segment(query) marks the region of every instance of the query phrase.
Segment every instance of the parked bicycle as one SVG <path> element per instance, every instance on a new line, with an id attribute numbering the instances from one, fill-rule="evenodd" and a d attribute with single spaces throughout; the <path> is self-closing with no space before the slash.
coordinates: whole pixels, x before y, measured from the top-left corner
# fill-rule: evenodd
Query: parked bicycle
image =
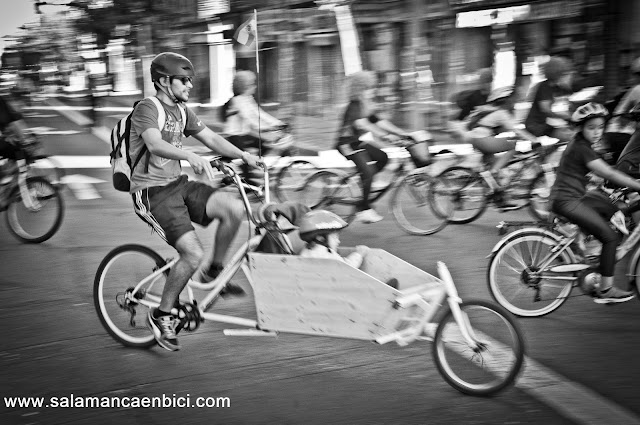
<path id="1" fill-rule="evenodd" d="M 490 202 L 500 197 L 500 201 L 511 203 L 509 210 L 521 209 L 529 205 L 529 211 L 534 218 L 541 220 L 548 217 L 550 207 L 549 202 L 550 191 L 555 181 L 555 171 L 553 166 L 546 161 L 550 155 L 567 143 L 559 142 L 545 146 L 540 146 L 528 152 L 518 153 L 502 171 L 503 176 L 500 190 L 492 192 L 489 184 L 481 172 L 490 169 L 490 156 L 483 156 L 481 165 L 477 168 L 458 166 L 451 167 L 443 171 L 439 176 L 449 187 L 452 195 L 453 212 L 445 211 L 440 212 L 444 216 L 449 215 L 449 222 L 456 224 L 465 224 L 476 220 L 483 214 Z M 439 198 L 437 193 L 432 198 L 435 202 L 433 208 L 437 211 Z M 500 212 L 505 210 L 498 207 Z"/>
<path id="2" fill-rule="evenodd" d="M 23 242 L 32 243 L 39 243 L 47 240 L 53 236 L 61 226 L 65 209 L 63 200 L 56 186 L 45 177 L 31 174 L 31 165 L 35 157 L 30 150 L 29 145 L 17 145 L 13 147 L 10 157 L 2 159 L 5 163 L 3 168 L 8 171 L 10 180 L 0 187 L 0 211 L 6 210 L 6 220 L 8 228 L 13 235 Z"/>
<path id="3" fill-rule="evenodd" d="M 595 251 L 598 255 L 589 255 L 577 242 L 581 230 L 558 215 L 552 222 L 541 222 L 535 225 L 526 226 L 506 235 L 492 248 L 487 274 L 489 289 L 495 300 L 509 311 L 519 316 L 530 317 L 544 316 L 559 308 L 570 296 L 573 287 L 579 286 L 584 295 L 592 296 L 600 278 L 597 268 L 599 259 L 597 248 L 600 243 L 589 236 L 585 237 L 588 245 L 595 246 Z M 637 291 L 639 287 L 640 265 L 640 227 L 629 213 L 627 220 L 627 226 L 631 232 L 617 248 L 616 258 L 617 262 L 631 252 L 627 275 L 630 283 Z M 617 189 L 610 195 L 613 201 L 627 203 L 629 212 L 637 210 L 639 205 L 638 201 L 630 202 L 627 197 L 626 189 Z M 504 231 L 510 226 L 510 222 L 502 222 L 499 227 Z M 515 222 L 516 226 L 524 224 Z"/>
<path id="4" fill-rule="evenodd" d="M 525 349 L 522 334 L 512 315 L 499 306 L 487 301 L 461 301 L 452 278 L 444 263 L 438 263 L 439 279 L 380 249 L 371 249 L 359 270 L 343 262 L 325 258 L 303 258 L 295 253 L 286 232 L 277 221 L 278 205 L 269 203 L 268 190 L 264 195 L 265 206 L 254 212 L 246 194 L 246 186 L 232 168 L 216 160 L 212 165 L 232 179 L 242 198 L 252 227 L 248 239 L 231 257 L 224 269 L 214 281 L 207 284 L 189 282 L 172 313 L 181 319 L 176 331 L 195 331 L 204 320 L 235 325 L 234 329 L 224 329 L 224 335 L 263 336 L 285 332 L 326 337 L 339 337 L 375 341 L 378 345 L 396 341 L 401 347 L 418 340 L 432 340 L 432 355 L 439 372 L 450 385 L 463 393 L 482 396 L 497 393 L 513 383 L 522 367 Z M 144 245 L 123 245 L 112 250 L 102 261 L 95 276 L 93 292 L 95 308 L 103 326 L 114 339 L 126 346 L 145 348 L 156 344 L 153 334 L 144 324 L 148 309 L 158 306 L 166 277 L 178 259 L 165 259 Z M 257 320 L 208 312 L 218 299 L 221 291 L 241 267 L 252 287 L 256 305 Z M 277 242 L 282 251 L 264 251 L 263 241 L 268 238 Z M 399 280 L 398 290 L 384 283 L 391 273 Z M 205 294 L 200 300 L 196 299 L 193 289 L 203 290 Z M 440 314 L 443 305 L 449 309 Z M 268 170 L 263 179 L 268 183 Z"/>
<path id="5" fill-rule="evenodd" d="M 400 149 L 407 152 L 400 159 L 388 182 L 381 185 L 372 184 L 369 202 L 373 203 L 379 200 L 387 193 L 391 193 L 389 204 L 394 218 L 398 225 L 409 234 L 420 235 L 430 235 L 438 232 L 447 226 L 447 210 L 450 210 L 450 191 L 442 187 L 440 180 L 428 174 L 434 156 L 452 152 L 445 150 L 429 153 L 428 136 L 417 140 L 407 139 L 399 141 Z M 312 174 L 303 184 L 301 201 L 313 209 L 325 209 L 336 213 L 348 222 L 352 222 L 356 214 L 356 208 L 363 195 L 360 175 L 356 169 L 349 172 L 325 169 Z M 440 194 L 436 201 L 429 198 L 435 193 Z"/>

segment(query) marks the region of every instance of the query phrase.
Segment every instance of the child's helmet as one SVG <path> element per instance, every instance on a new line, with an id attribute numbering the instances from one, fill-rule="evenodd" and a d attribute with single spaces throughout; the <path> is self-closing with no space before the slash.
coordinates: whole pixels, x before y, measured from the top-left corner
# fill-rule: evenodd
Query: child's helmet
<path id="1" fill-rule="evenodd" d="M 580 125 L 586 122 L 587 120 L 600 117 L 605 118 L 609 115 L 608 111 L 603 105 L 594 102 L 590 102 L 577 108 L 573 114 L 571 118 L 572 122 L 577 125 Z"/>
<path id="2" fill-rule="evenodd" d="M 157 55 L 152 61 L 150 69 L 152 81 L 157 81 L 159 78 L 168 76 L 171 77 L 175 76 L 180 77 L 195 77 L 195 71 L 193 65 L 189 59 L 179 54 L 171 52 L 164 52 Z"/>
<path id="3" fill-rule="evenodd" d="M 498 88 L 497 88 L 493 90 L 492 91 L 488 97 L 487 100 L 488 103 L 507 98 L 511 96 L 514 92 L 514 90 L 513 86 L 506 86 Z"/>
<path id="4" fill-rule="evenodd" d="M 306 213 L 301 219 L 299 225 L 299 235 L 302 240 L 306 242 L 310 242 L 314 240 L 319 236 L 323 236 L 343 229 L 348 226 L 348 223 L 334 213 L 324 210 L 317 210 Z"/>

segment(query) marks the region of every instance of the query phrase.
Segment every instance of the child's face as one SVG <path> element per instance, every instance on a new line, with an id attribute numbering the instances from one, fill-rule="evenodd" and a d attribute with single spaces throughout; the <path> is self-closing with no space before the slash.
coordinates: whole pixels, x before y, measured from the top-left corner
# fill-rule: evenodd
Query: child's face
<path id="1" fill-rule="evenodd" d="M 583 125 L 582 132 L 586 140 L 592 144 L 596 143 L 600 141 L 603 135 L 605 126 L 605 119 L 601 117 L 597 117 L 589 120 Z"/>
<path id="2" fill-rule="evenodd" d="M 334 232 L 327 235 L 327 244 L 330 249 L 335 251 L 339 246 L 340 244 L 339 232 Z"/>

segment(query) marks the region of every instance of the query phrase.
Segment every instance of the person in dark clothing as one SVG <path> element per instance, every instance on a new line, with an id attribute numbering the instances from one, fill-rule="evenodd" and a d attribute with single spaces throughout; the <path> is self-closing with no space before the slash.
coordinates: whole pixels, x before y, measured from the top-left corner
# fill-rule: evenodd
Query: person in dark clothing
<path id="1" fill-rule="evenodd" d="M 343 119 L 339 131 L 336 147 L 341 154 L 355 163 L 356 167 L 360 174 L 363 188 L 363 197 L 357 208 L 356 220 L 368 223 L 375 223 L 383 219 L 369 204 L 369 196 L 374 177 L 378 173 L 384 168 L 388 161 L 388 156 L 380 147 L 380 140 L 395 141 L 403 137 L 408 137 L 409 133 L 397 127 L 377 114 L 377 107 L 374 100 L 376 85 L 376 79 L 375 74 L 369 71 L 361 71 L 350 75 L 348 79 L 350 101 L 343 115 Z M 371 133 L 374 139 L 370 141 L 361 140 L 366 133 Z"/>
<path id="2" fill-rule="evenodd" d="M 620 212 L 607 196 L 595 191 L 587 192 L 586 187 L 589 179 L 587 175 L 591 172 L 603 178 L 636 191 L 640 191 L 640 182 L 617 170 L 608 165 L 593 148 L 603 136 L 605 122 L 609 112 L 600 104 L 591 102 L 578 108 L 572 116 L 572 121 L 576 124 L 578 131 L 563 153 L 557 170 L 556 179 L 551 192 L 551 210 L 565 217 L 585 232 L 592 235 L 602 243 L 602 249 L 600 257 L 600 271 L 603 279 L 596 290 L 595 303 L 615 303 L 627 301 L 633 298 L 633 292 L 621 290 L 613 285 L 616 251 L 621 239 L 618 233 L 611 228 L 610 223 L 625 232 L 624 221 L 620 221 Z"/>
<path id="3" fill-rule="evenodd" d="M 552 57 L 544 65 L 544 72 L 546 80 L 540 82 L 531 90 L 530 97 L 531 107 L 524 123 L 527 131 L 537 137 L 546 136 L 556 138 L 562 141 L 570 141 L 573 135 L 573 131 L 566 126 L 560 127 L 553 126 L 547 122 L 547 118 L 554 118 L 563 120 L 568 123 L 572 117 L 567 113 L 556 112 L 552 111 L 552 106 L 557 96 L 567 94 L 568 78 L 570 78 L 570 73 L 571 65 L 567 59 L 560 57 Z"/>
<path id="4" fill-rule="evenodd" d="M 472 113 L 474 109 L 487 103 L 487 99 L 492 89 L 493 77 L 491 68 L 483 68 L 478 73 L 478 87 L 474 89 L 460 92 L 455 95 L 453 101 L 458 109 L 455 113 L 452 119 L 458 121 L 464 120 Z"/>

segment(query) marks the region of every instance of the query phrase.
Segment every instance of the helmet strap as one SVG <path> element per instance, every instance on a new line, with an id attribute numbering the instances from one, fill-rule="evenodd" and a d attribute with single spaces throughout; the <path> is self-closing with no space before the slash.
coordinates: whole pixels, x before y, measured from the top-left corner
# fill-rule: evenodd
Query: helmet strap
<path id="1" fill-rule="evenodd" d="M 170 83 L 168 84 L 170 85 L 165 88 L 163 85 L 159 85 L 160 88 L 162 92 L 163 92 L 168 96 L 171 101 L 177 104 L 182 103 L 173 93 L 171 89 L 171 79 L 170 75 L 165 77 L 168 78 Z"/>

